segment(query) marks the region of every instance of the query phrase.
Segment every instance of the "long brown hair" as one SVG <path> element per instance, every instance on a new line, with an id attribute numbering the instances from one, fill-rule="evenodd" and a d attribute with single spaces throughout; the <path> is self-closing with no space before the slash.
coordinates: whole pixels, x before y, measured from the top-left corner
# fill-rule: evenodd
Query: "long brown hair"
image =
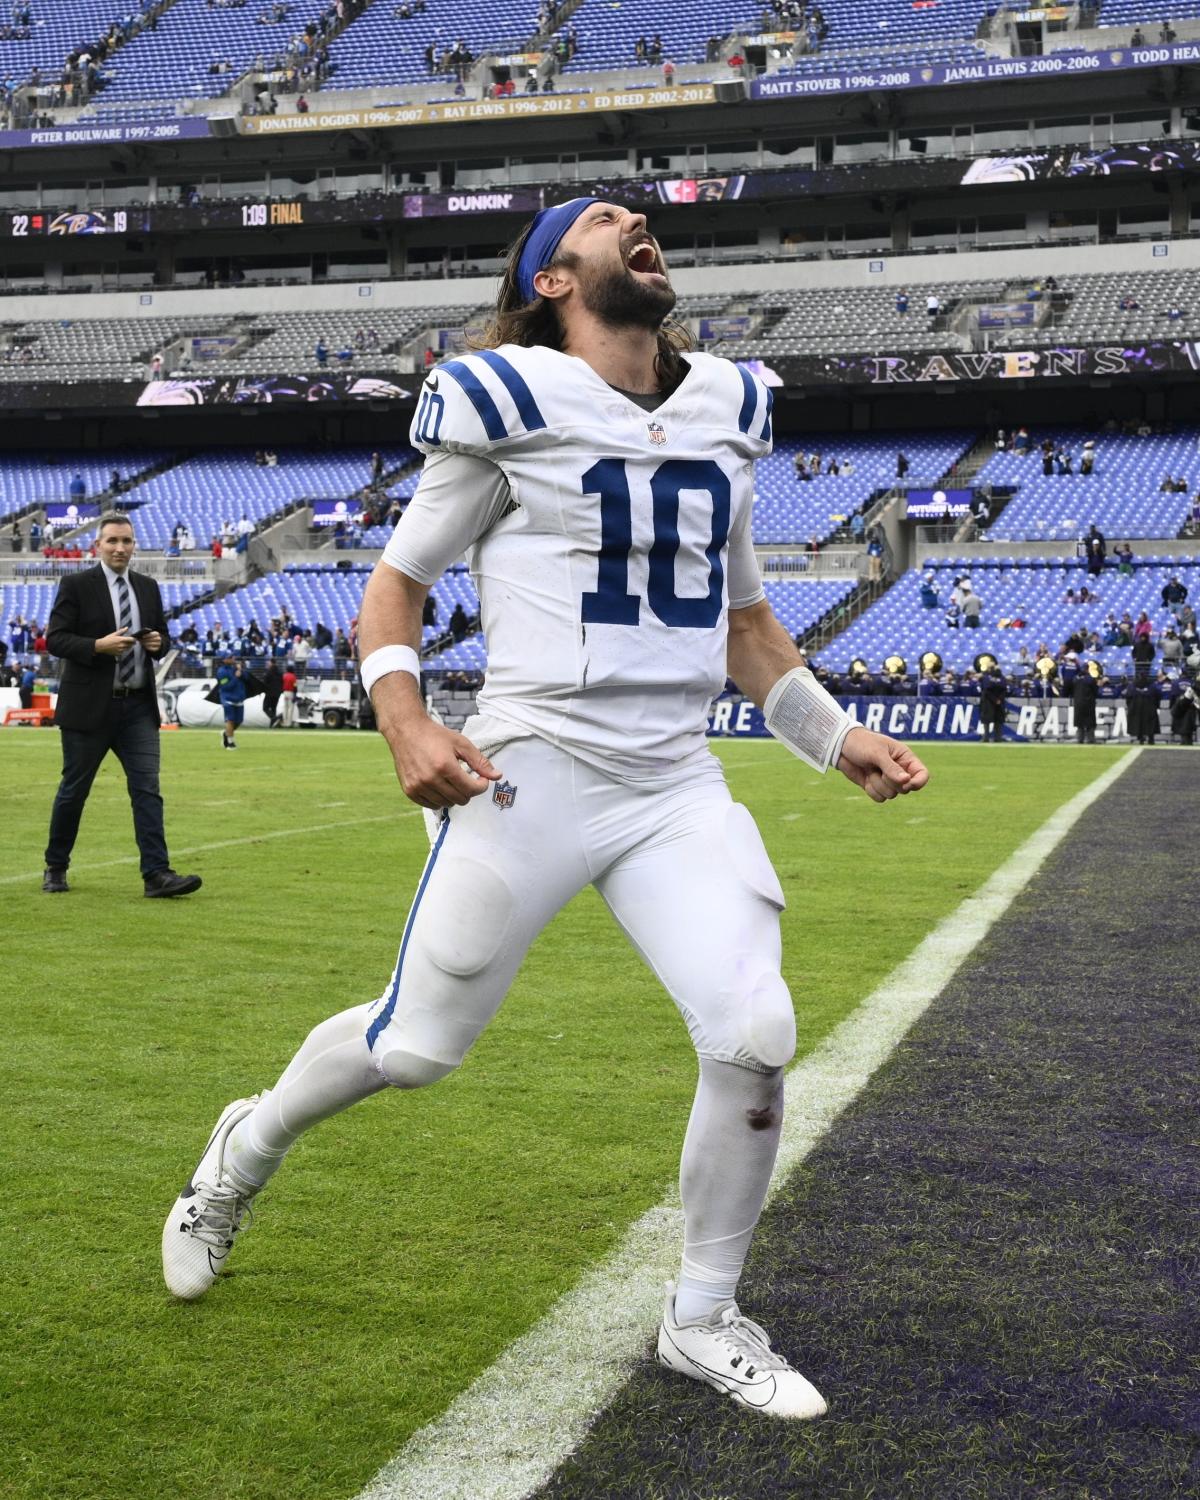
<path id="1" fill-rule="evenodd" d="M 508 251 L 494 317 L 482 331 L 469 337 L 470 347 L 478 349 L 493 349 L 507 343 L 527 347 L 543 346 L 561 351 L 563 335 L 561 323 L 553 303 L 539 296 L 532 302 L 526 303 L 518 285 L 518 265 L 532 226 L 532 220 Z M 681 382 L 689 367 L 681 355 L 695 346 L 690 333 L 684 325 L 669 319 L 658 329 L 655 371 L 661 392 L 670 393 Z M 559 250 L 550 265 L 572 267 L 578 260 L 572 253 Z"/>

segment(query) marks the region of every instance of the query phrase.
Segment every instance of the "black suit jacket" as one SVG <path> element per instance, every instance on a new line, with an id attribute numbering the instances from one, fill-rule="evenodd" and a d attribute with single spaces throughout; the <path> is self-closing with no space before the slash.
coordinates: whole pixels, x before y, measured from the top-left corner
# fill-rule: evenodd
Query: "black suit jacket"
<path id="1" fill-rule="evenodd" d="M 84 730 L 102 727 L 110 711 L 117 657 L 95 653 L 94 642 L 117 629 L 110 588 L 100 565 L 62 578 L 47 628 L 47 643 L 51 654 L 63 659 L 55 716 L 57 726 Z M 158 632 L 162 638 L 159 658 L 169 649 L 169 634 L 158 585 L 153 578 L 130 570 L 126 576 L 137 600 L 142 628 Z M 147 702 L 158 712 L 152 662 L 148 662 L 147 680 L 141 691 Z"/>

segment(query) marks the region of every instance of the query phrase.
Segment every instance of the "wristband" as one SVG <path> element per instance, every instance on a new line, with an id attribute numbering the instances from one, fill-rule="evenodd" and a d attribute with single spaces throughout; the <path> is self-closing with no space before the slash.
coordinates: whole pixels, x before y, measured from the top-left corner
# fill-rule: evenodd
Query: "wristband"
<path id="1" fill-rule="evenodd" d="M 369 698 L 377 681 L 384 676 L 397 672 L 408 672 L 420 683 L 421 672 L 418 654 L 410 645 L 392 644 L 378 648 L 370 653 L 362 662 L 359 671 L 364 690 Z"/>
<path id="2" fill-rule="evenodd" d="M 764 717 L 768 730 L 799 758 L 823 774 L 839 758 L 844 740 L 856 723 L 815 679 L 807 668 L 795 668 L 777 681 L 768 694 L 764 707 Z"/>

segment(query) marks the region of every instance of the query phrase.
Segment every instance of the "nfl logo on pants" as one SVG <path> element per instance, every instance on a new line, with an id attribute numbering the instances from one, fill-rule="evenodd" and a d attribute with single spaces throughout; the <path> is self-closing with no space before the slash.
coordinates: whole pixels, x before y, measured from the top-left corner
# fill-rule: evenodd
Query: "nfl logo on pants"
<path id="1" fill-rule="evenodd" d="M 505 780 L 494 784 L 492 801 L 503 810 L 507 810 L 513 806 L 517 792 L 517 786 Z"/>

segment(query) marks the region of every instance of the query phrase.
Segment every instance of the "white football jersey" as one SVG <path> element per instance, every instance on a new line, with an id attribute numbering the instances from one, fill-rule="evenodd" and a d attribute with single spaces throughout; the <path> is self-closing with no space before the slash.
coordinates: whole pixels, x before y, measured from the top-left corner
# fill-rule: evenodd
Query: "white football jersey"
<path id="1" fill-rule="evenodd" d="M 673 395 L 650 413 L 611 387 L 582 360 L 544 347 L 505 346 L 456 358 L 432 371 L 420 394 L 410 441 L 428 456 L 420 487 L 385 552 L 385 560 L 427 583 L 448 560 L 435 542 L 454 533 L 450 509 L 473 515 L 472 534 L 460 538 L 480 597 L 489 660 L 478 712 L 541 736 L 626 779 L 653 779 L 704 747 L 707 710 L 726 680 L 727 611 L 763 598 L 750 532 L 754 461 L 771 450 L 771 392 L 743 368 L 706 354 L 687 355 L 689 371 Z"/>

